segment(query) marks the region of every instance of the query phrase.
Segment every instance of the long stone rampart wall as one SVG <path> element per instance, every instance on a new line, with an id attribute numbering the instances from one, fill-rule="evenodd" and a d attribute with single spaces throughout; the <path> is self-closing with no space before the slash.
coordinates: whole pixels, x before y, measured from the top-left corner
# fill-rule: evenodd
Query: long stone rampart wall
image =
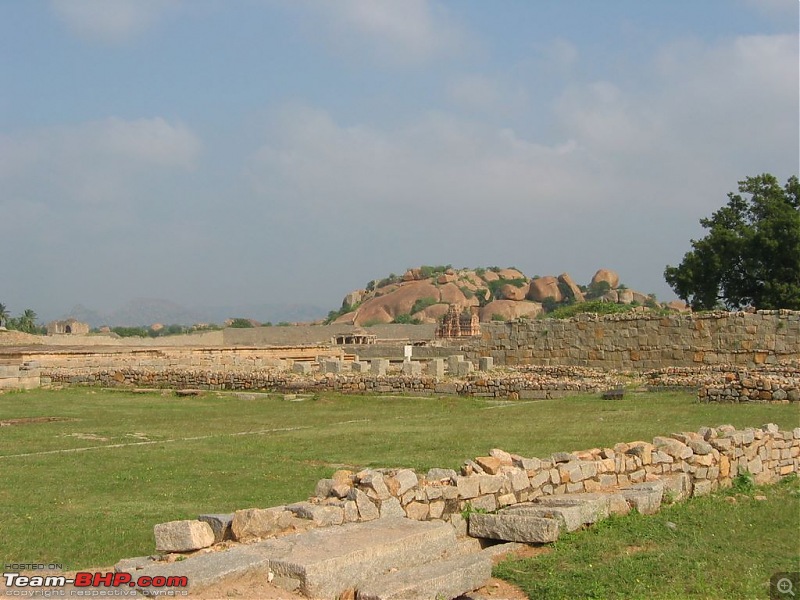
<path id="1" fill-rule="evenodd" d="M 483 324 L 481 339 L 461 346 L 468 357 L 491 356 L 499 365 L 580 365 L 609 369 L 636 370 L 640 371 L 671 366 L 692 366 L 713 365 L 754 366 L 800 359 L 800 311 L 778 311 L 738 312 L 720 312 L 661 316 L 645 313 L 629 313 L 601 317 L 585 314 L 566 320 L 545 319 Z"/>

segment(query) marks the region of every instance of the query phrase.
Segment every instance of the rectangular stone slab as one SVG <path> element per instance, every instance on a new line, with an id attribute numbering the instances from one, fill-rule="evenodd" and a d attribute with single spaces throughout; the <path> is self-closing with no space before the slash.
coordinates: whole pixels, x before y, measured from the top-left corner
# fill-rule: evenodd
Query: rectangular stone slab
<path id="1" fill-rule="evenodd" d="M 154 563 L 142 569 L 119 568 L 135 577 L 160 575 L 169 576 L 187 576 L 190 590 L 200 590 L 229 578 L 255 572 L 263 573 L 265 579 L 272 571 L 276 582 L 299 583 L 300 591 L 311 598 L 334 598 L 346 589 L 354 587 L 390 570 L 416 566 L 439 558 L 446 552 L 456 549 L 456 540 L 453 528 L 445 522 L 419 522 L 404 518 L 388 518 L 364 523 L 355 523 L 284 536 L 257 543 L 236 546 L 228 550 L 193 556 L 182 561 L 170 563 Z"/>
<path id="2" fill-rule="evenodd" d="M 452 599 L 484 586 L 491 577 L 492 562 L 489 556 L 479 553 L 443 560 L 439 560 L 420 566 L 395 572 L 373 579 L 357 588 L 357 596 L 358 600 L 429 600 Z"/>
<path id="3" fill-rule="evenodd" d="M 532 516 L 559 520 L 562 529 L 570 532 L 581 528 L 584 524 L 588 524 L 595 521 L 587 521 L 587 516 L 585 508 L 579 505 L 571 506 L 546 506 L 530 504 L 520 504 L 501 510 L 499 514 L 511 514 L 527 516 Z"/>
<path id="4" fill-rule="evenodd" d="M 469 536 L 527 543 L 547 543 L 555 541 L 558 537 L 560 528 L 558 520 L 539 517 L 509 514 L 496 514 L 474 513 L 469 516 Z"/>

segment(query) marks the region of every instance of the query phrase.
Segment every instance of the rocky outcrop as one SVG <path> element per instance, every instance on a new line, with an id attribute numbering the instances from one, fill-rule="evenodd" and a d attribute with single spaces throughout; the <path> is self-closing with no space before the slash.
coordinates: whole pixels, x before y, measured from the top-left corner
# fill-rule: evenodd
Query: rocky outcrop
<path id="1" fill-rule="evenodd" d="M 533 279 L 530 283 L 527 299 L 537 302 L 544 302 L 547 298 L 551 298 L 556 302 L 562 302 L 563 296 L 558 285 L 558 280 L 552 275 Z"/>
<path id="2" fill-rule="evenodd" d="M 599 269 L 587 287 L 579 286 L 567 272 L 556 276 L 548 275 L 531 279 L 516 268 L 464 269 L 425 266 L 409 269 L 401 276 L 392 275 L 384 279 L 371 281 L 365 289 L 354 290 L 345 296 L 341 310 L 330 319 L 334 322 L 360 326 L 401 321 L 406 322 L 437 323 L 452 305 L 459 311 L 478 306 L 481 321 L 526 317 L 533 318 L 542 312 L 542 303 L 571 304 L 594 300 L 616 303 L 654 306 L 652 297 L 620 285 L 620 276 L 610 269 Z M 673 302 L 670 307 L 686 307 Z"/>

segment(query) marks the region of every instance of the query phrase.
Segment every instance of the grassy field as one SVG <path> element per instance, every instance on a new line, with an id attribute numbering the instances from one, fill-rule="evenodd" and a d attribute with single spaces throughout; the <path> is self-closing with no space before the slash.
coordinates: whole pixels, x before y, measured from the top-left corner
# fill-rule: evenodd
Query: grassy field
<path id="1" fill-rule="evenodd" d="M 591 528 L 562 536 L 548 554 L 523 560 L 509 560 L 495 568 L 495 575 L 520 586 L 531 598 L 546 600 L 582 598 L 631 599 L 683 599 L 688 598 L 743 599 L 768 597 L 770 577 L 777 572 L 800 572 L 800 482 L 793 476 L 776 485 L 757 488 L 743 486 L 662 508 L 658 514 L 650 516 L 635 514 L 606 520 Z"/>
<path id="2" fill-rule="evenodd" d="M 432 466 L 457 468 L 463 461 L 497 447 L 528 456 L 546 456 L 555 451 L 582 449 L 726 423 L 742 428 L 774 422 L 787 429 L 800 426 L 800 405 L 708 405 L 696 403 L 689 393 L 629 394 L 621 401 L 604 401 L 590 395 L 556 400 L 508 403 L 476 398 L 430 398 L 326 395 L 295 402 L 260 394 L 249 400 L 232 394 L 182 398 L 166 395 L 75 388 L 61 391 L 38 391 L 0 394 L 0 420 L 29 419 L 0 429 L 0 559 L 17 562 L 62 563 L 68 569 L 106 566 L 121 558 L 153 552 L 152 526 L 159 522 L 194 517 L 203 512 L 229 512 L 241 508 L 269 506 L 308 498 L 317 480 L 330 475 L 339 466 L 411 467 L 423 472 Z M 62 420 L 40 422 L 35 417 L 55 417 Z"/>

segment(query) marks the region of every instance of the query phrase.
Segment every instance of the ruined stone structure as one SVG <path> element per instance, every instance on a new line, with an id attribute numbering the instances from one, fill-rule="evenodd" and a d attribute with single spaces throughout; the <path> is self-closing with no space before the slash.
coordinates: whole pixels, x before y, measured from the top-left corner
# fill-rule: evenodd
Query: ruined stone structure
<path id="1" fill-rule="evenodd" d="M 473 307 L 466 309 L 459 313 L 457 306 L 451 304 L 450 307 L 442 319 L 437 330 L 437 337 L 442 338 L 449 338 L 472 337 L 480 335 L 480 327 L 479 318 L 477 312 Z"/>
<path id="2" fill-rule="evenodd" d="M 367 334 L 359 332 L 354 332 L 350 333 L 343 333 L 334 335 L 331 339 L 331 343 L 334 345 L 374 345 L 377 340 L 377 335 L 373 334 Z"/>
<path id="3" fill-rule="evenodd" d="M 569 365 L 642 371 L 667 367 L 726 365 L 748 367 L 800 359 L 800 312 L 784 310 L 750 312 L 718 312 L 661 316 L 651 313 L 628 313 L 604 316 L 585 314 L 566 320 L 545 319 L 483 324 L 481 338 L 470 343 L 467 357 L 474 360 L 481 356 L 492 356 L 497 365 Z"/>
<path id="4" fill-rule="evenodd" d="M 47 335 L 61 335 L 65 334 L 80 335 L 84 335 L 88 333 L 90 328 L 88 324 L 69 318 L 71 319 L 56 321 L 52 321 L 46 325 Z"/>

